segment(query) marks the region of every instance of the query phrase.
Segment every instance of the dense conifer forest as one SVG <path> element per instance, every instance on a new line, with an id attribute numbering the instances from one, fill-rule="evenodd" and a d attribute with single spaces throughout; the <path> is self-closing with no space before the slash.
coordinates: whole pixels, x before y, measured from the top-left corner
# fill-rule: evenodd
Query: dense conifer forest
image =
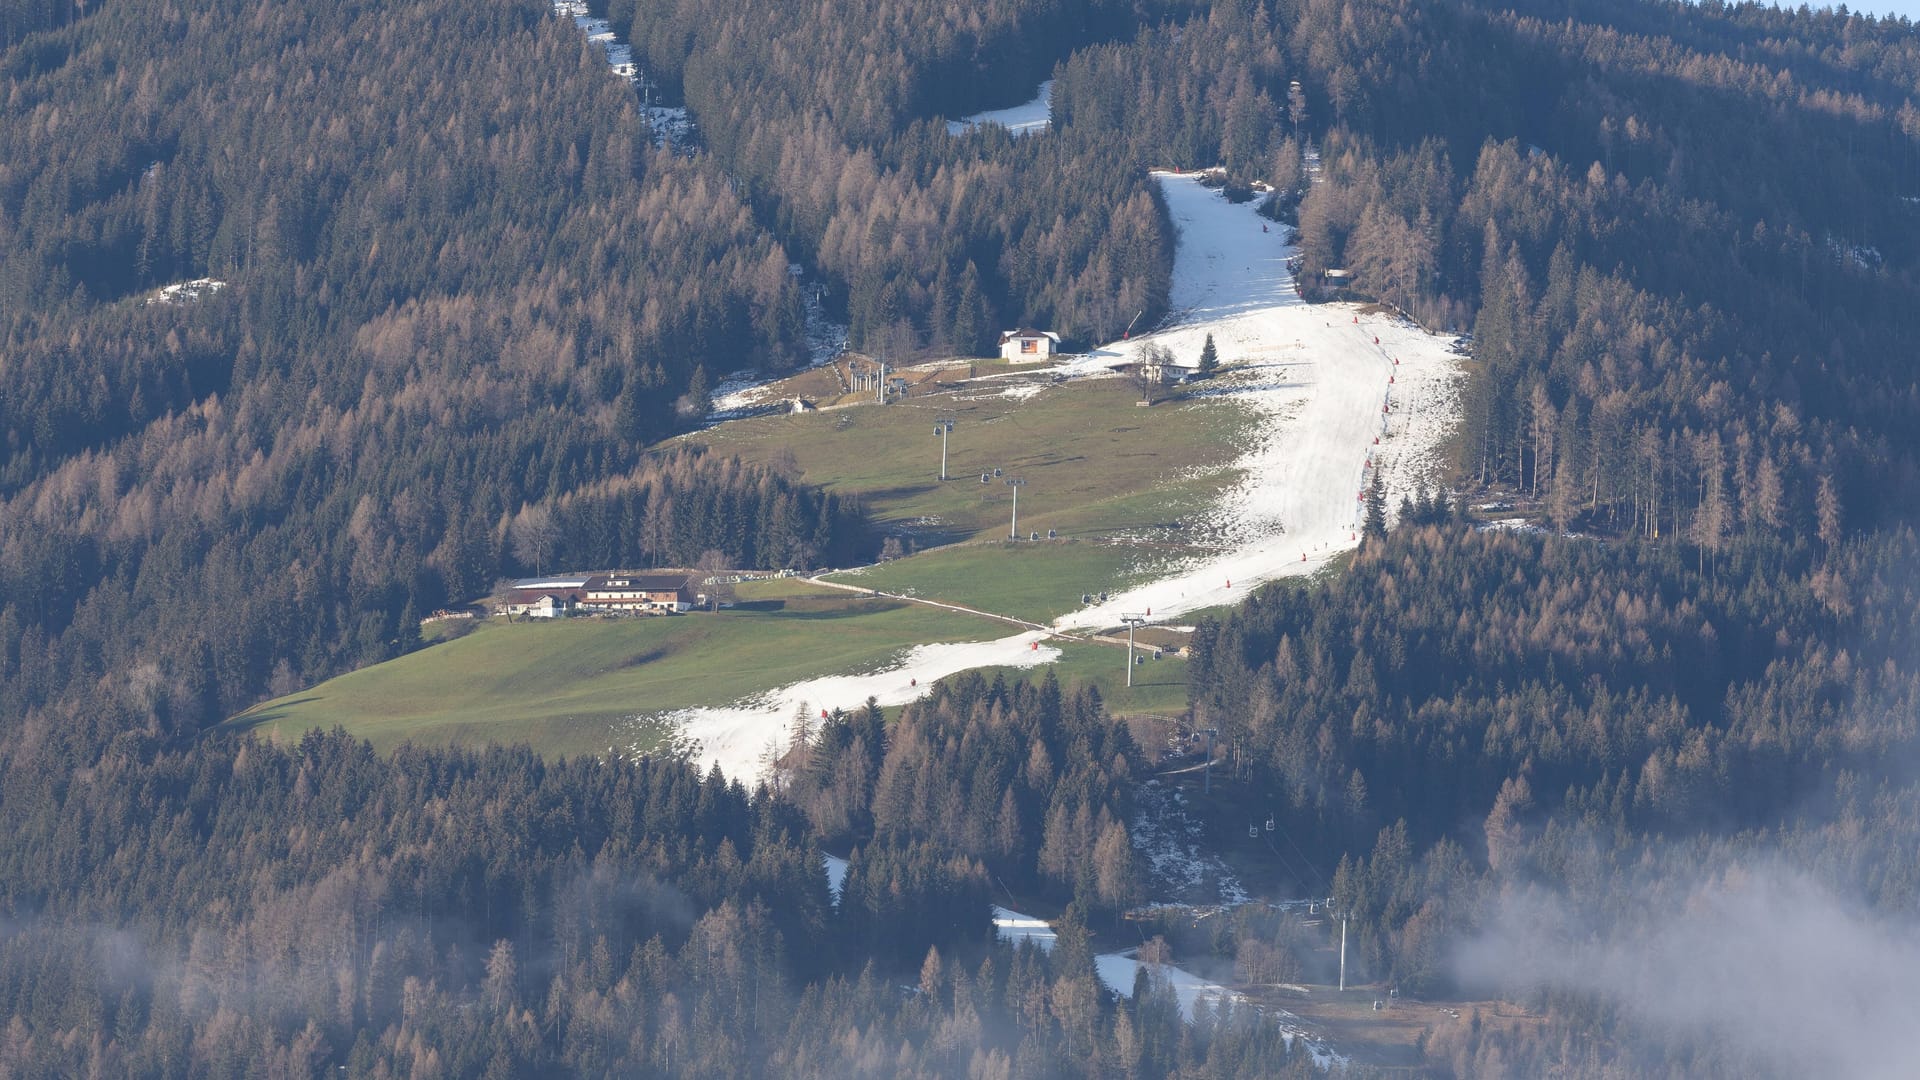
<path id="1" fill-rule="evenodd" d="M 1189 721 L 1219 731 L 1220 813 L 1276 816 L 1300 848 L 1294 877 L 1250 883 L 1266 895 L 1325 895 L 1352 918 L 1354 976 L 1415 995 L 1516 1001 L 1538 1024 L 1465 1023 L 1420 1037 L 1421 1069 L 1434 1076 L 1898 1075 L 1920 942 L 1920 551 L 1913 508 L 1920 491 L 1920 45 L 1910 24 L 1817 10 L 1630 0 L 1006 0 L 967 7 L 897 0 L 825 8 L 764 0 L 597 4 L 704 135 L 691 155 L 656 150 L 632 88 L 539 0 L 294 4 L 0 1 L 0 830 L 0 1073 L 155 1075 L 1318 1075 L 1266 1016 L 1228 1005 L 1185 1021 L 1165 984 L 1103 990 L 1090 943 L 1129 933 L 1145 875 L 1130 834 L 1157 753 L 1085 688 L 958 676 L 889 720 L 876 706 L 805 723 L 757 790 L 672 759 L 547 761 L 518 748 L 371 750 L 336 732 L 276 746 L 203 730 L 253 701 L 413 647 L 419 615 L 553 565 L 685 565 L 716 549 L 741 566 L 822 566 L 872 554 L 863 511 L 774 467 L 656 445 L 702 421 L 721 375 L 800 362 L 807 318 L 793 262 L 817 272 L 857 347 L 889 356 L 980 352 L 1004 326 L 1034 322 L 1086 345 L 1165 318 L 1175 236 L 1149 169 L 1223 166 L 1228 190 L 1298 228 L 1302 282 L 1348 268 L 1351 294 L 1472 335 L 1461 429 L 1435 491 L 1390 491 L 1351 567 L 1309 587 L 1271 588 L 1194 632 Z M 1252 904 L 1196 928 L 1170 920 L 1147 931 L 1264 984 L 1323 975 L 1327 932 Z M 1648 988 L 1678 966 L 1799 979 L 1829 1000 L 1675 1001 Z M 948 133 L 946 118 L 1021 100 L 1054 79 L 1050 134 Z M 988 905 L 1014 891 L 1060 913 L 1051 953 L 995 942 Z M 1521 507 L 1537 531 L 1481 529 L 1472 506 Z M 837 901 L 820 866 L 823 847 L 849 856 Z"/>

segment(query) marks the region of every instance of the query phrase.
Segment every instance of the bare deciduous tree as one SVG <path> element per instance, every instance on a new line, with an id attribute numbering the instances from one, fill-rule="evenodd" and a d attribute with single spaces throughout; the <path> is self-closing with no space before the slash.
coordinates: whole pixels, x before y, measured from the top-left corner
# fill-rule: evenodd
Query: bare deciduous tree
<path id="1" fill-rule="evenodd" d="M 509 527 L 509 541 L 515 558 L 524 563 L 532 563 L 537 574 L 544 574 L 544 561 L 560 538 L 560 530 L 549 508 L 543 505 L 531 504 L 523 506 Z"/>
<path id="2" fill-rule="evenodd" d="M 700 557 L 695 566 L 697 580 L 705 593 L 710 611 L 715 611 L 721 603 L 732 601 L 732 585 L 727 579 L 732 572 L 731 561 L 726 554 L 716 549 L 707 549 Z"/>

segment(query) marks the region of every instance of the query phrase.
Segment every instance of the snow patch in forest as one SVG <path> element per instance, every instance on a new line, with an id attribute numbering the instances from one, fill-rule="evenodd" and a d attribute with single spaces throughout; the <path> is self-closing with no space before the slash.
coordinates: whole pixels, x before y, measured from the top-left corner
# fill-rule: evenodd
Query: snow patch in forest
<path id="1" fill-rule="evenodd" d="M 1149 780 L 1136 789 L 1136 810 L 1130 826 L 1132 846 L 1140 857 L 1148 877 L 1148 894 L 1184 903 L 1238 905 L 1251 900 L 1240 881 L 1222 859 L 1208 851 L 1203 824 L 1188 812 L 1185 794 L 1180 789 Z"/>
<path id="2" fill-rule="evenodd" d="M 215 294 L 227 286 L 227 282 L 209 277 L 190 281 L 173 283 L 159 289 L 145 302 L 149 304 L 176 304 L 192 302 Z"/>
<path id="3" fill-rule="evenodd" d="M 1017 948 L 1022 941 L 1029 941 L 1044 951 L 1051 952 L 1058 935 L 1046 921 L 995 905 L 992 909 L 997 936 Z"/>
<path id="4" fill-rule="evenodd" d="M 804 367 L 772 377 L 753 369 L 735 372 L 725 377 L 715 389 L 708 427 L 770 407 L 779 396 L 773 389 L 774 384 L 802 370 L 809 370 L 834 360 L 847 351 L 848 325 L 835 321 L 826 313 L 818 289 L 803 288 L 807 353 Z"/>
<path id="5" fill-rule="evenodd" d="M 587 4 L 578 0 L 554 0 L 553 7 L 556 16 L 571 19 L 586 35 L 589 42 L 601 48 L 611 71 L 631 84 L 641 85 L 650 92 L 657 87 L 635 61 L 630 43 L 620 40 L 608 20 L 593 16 Z M 657 148 L 684 154 L 691 153 L 697 144 L 697 127 L 685 106 L 669 106 L 652 102 L 650 95 L 642 111 L 649 125 L 652 144 Z"/>
<path id="6" fill-rule="evenodd" d="M 947 124 L 949 133 L 958 136 L 980 125 L 997 125 L 1005 128 L 1016 137 L 1046 132 L 1050 127 L 1050 100 L 1053 81 L 1049 79 L 1041 83 L 1034 98 L 1024 103 L 1007 108 L 978 113 Z"/>
<path id="7" fill-rule="evenodd" d="M 628 723 L 652 733 L 661 723 L 673 729 L 703 772 L 717 763 L 726 775 L 751 788 L 764 778 L 766 750 L 787 745 L 791 721 L 800 713 L 812 716 L 823 710 L 858 708 L 871 696 L 884 706 L 902 705 L 923 696 L 937 680 L 964 671 L 987 667 L 1027 668 L 1053 662 L 1061 655 L 1059 648 L 1042 643 L 1045 631 L 1029 631 L 997 640 L 917 645 L 903 651 L 897 660 L 874 672 L 833 675 L 798 682 L 728 706 L 691 708 L 636 716 Z"/>
<path id="8" fill-rule="evenodd" d="M 1152 979 L 1161 980 L 1173 990 L 1184 1018 L 1191 1023 L 1199 1007 L 1215 1008 L 1222 999 L 1229 1001 L 1236 1009 L 1251 1008 L 1278 1024 L 1289 1047 L 1299 1041 L 1316 1065 L 1323 1070 L 1350 1064 L 1350 1059 L 1327 1046 L 1300 1016 L 1285 1010 L 1264 1007 L 1217 983 L 1170 964 L 1147 965 L 1136 958 L 1136 950 L 1129 950 L 1095 956 L 1096 970 L 1103 983 L 1122 998 L 1131 998 L 1137 973 L 1145 967 Z"/>
<path id="9" fill-rule="evenodd" d="M 1175 313 L 1171 327 L 1065 359 L 1051 371 L 1073 378 L 1105 373 L 1137 361 L 1147 345 L 1164 345 L 1182 365 L 1195 365 L 1206 336 L 1212 334 L 1223 366 L 1202 397 L 1237 404 L 1257 416 L 1256 433 L 1234 464 L 1242 479 L 1189 525 L 1189 535 L 1220 550 L 1187 559 L 1159 579 L 1057 620 L 1060 628 L 1093 629 L 1119 625 L 1120 613 L 1150 610 L 1159 618 L 1239 600 L 1249 588 L 1279 578 L 1314 573 L 1357 544 L 1365 488 L 1376 469 L 1384 474 L 1391 517 L 1401 496 L 1436 475 L 1442 441 L 1455 422 L 1462 368 L 1451 350 L 1453 337 L 1432 334 L 1378 305 L 1306 303 L 1296 292 L 1287 260 L 1296 253 L 1286 230 L 1259 217 L 1252 202 L 1235 206 L 1192 174 L 1156 173 L 1178 234 L 1170 305 Z"/>
<path id="10" fill-rule="evenodd" d="M 837 905 L 840 899 L 848 869 L 848 860 L 830 855 L 822 855 L 832 900 Z"/>
<path id="11" fill-rule="evenodd" d="M 1096 955 L 1096 972 L 1104 985 L 1121 998 L 1131 998 L 1137 972 L 1145 966 L 1151 972 L 1149 977 L 1167 984 L 1174 992 L 1184 1019 L 1192 1023 L 1197 1008 L 1206 1003 L 1210 1008 L 1223 997 L 1237 1007 L 1255 1008 L 1278 1024 L 1289 1047 L 1300 1039 L 1317 1066 L 1323 1069 L 1349 1065 L 1349 1058 L 1330 1049 L 1300 1016 L 1284 1010 L 1260 1007 L 1239 993 L 1171 964 L 1147 965 L 1136 959 L 1136 949 Z M 992 909 L 997 936 L 1017 948 L 1023 940 L 1051 953 L 1058 936 L 1047 921 L 995 905 Z"/>

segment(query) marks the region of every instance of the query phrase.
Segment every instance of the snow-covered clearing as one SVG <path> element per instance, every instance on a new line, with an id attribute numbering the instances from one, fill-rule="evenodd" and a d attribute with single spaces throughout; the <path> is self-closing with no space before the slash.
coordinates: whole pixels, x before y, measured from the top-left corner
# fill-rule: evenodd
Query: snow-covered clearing
<path id="1" fill-rule="evenodd" d="M 1460 367 L 1450 349 L 1453 338 L 1428 333 L 1405 318 L 1353 303 L 1308 304 L 1297 295 L 1286 261 L 1293 253 L 1285 227 L 1265 222 L 1252 203 L 1234 205 L 1194 176 L 1157 172 L 1178 236 L 1171 300 L 1177 322 L 1169 329 L 1065 359 L 1055 370 L 1070 376 L 1094 375 L 1134 361 L 1147 345 L 1163 345 L 1185 366 L 1196 365 L 1206 335 L 1213 335 L 1224 371 L 1198 392 L 1241 404 L 1261 417 L 1262 436 L 1238 458 L 1241 479 L 1196 526 L 1217 551 L 1188 561 L 1160 579 L 1058 620 L 1060 628 L 1091 629 L 1119 625 L 1121 613 L 1150 613 L 1155 620 L 1236 600 L 1253 586 L 1287 576 L 1312 573 L 1357 543 L 1362 491 L 1376 468 L 1384 470 L 1390 514 L 1400 496 L 1434 475 L 1441 441 L 1454 421 Z"/>
<path id="2" fill-rule="evenodd" d="M 947 123 L 950 134 L 960 135 L 979 125 L 991 124 L 1005 127 L 1016 136 L 1046 132 L 1050 126 L 1050 99 L 1052 83 L 1051 78 L 1041 83 L 1034 98 L 1024 103 L 1007 108 L 983 112 Z"/>
<path id="3" fill-rule="evenodd" d="M 1046 632 L 1031 631 L 991 641 L 915 645 L 903 652 L 896 663 L 878 672 L 827 676 L 792 684 L 729 706 L 686 709 L 644 717 L 673 725 L 704 771 L 716 762 L 727 776 L 752 786 L 762 777 L 764 755 L 769 746 L 785 746 L 791 721 L 799 714 L 816 715 L 822 710 L 859 708 L 871 696 L 885 706 L 905 704 L 925 694 L 937 680 L 964 671 L 987 667 L 1030 667 L 1053 662 L 1060 656 L 1060 650 L 1043 642 Z"/>
<path id="4" fill-rule="evenodd" d="M 227 285 L 226 281 L 210 278 L 202 278 L 189 281 L 170 284 L 159 289 L 144 302 L 148 304 L 175 304 L 191 302 L 216 293 Z"/>
<path id="5" fill-rule="evenodd" d="M 995 905 L 993 909 L 994 920 L 998 936 L 1016 947 L 1023 941 L 1030 941 L 1044 951 L 1051 952 L 1058 935 L 1046 921 Z"/>
<path id="6" fill-rule="evenodd" d="M 1132 997 L 1137 971 L 1146 966 L 1153 977 L 1164 982 L 1174 991 L 1184 1018 L 1191 1023 L 1197 1006 L 1225 997 L 1237 1006 L 1254 1004 L 1238 993 L 1171 964 L 1147 965 L 1136 959 L 1134 949 L 1095 956 L 1096 971 L 1105 986 L 1121 997 Z M 998 937 L 1017 947 L 1023 941 L 1030 941 L 1044 951 L 1051 951 L 1058 936 L 1044 920 L 995 905 L 992 909 Z M 1316 1065 L 1324 1069 L 1349 1063 L 1345 1056 L 1335 1053 L 1318 1040 L 1302 1018 L 1285 1010 L 1262 1009 L 1264 1014 L 1277 1022 L 1290 1046 L 1296 1038 L 1302 1038 Z"/>

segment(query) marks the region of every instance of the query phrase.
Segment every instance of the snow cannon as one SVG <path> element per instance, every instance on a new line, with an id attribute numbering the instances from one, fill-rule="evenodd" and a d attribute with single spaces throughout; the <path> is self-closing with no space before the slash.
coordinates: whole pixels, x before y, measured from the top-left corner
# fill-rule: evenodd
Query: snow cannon
<path id="1" fill-rule="evenodd" d="M 1030 651 L 1037 651 L 1038 645 L 1040 643 L 1037 640 L 1030 642 Z"/>
<path id="2" fill-rule="evenodd" d="M 1352 319 L 1353 323 L 1357 325 L 1358 321 L 1357 314 Z"/>
<path id="3" fill-rule="evenodd" d="M 1392 385 L 1394 384 L 1396 380 L 1394 376 L 1390 375 L 1389 383 Z"/>
<path id="4" fill-rule="evenodd" d="M 1374 343 L 1377 347 L 1380 343 L 1380 340 L 1378 336 L 1375 336 L 1373 340 Z"/>

